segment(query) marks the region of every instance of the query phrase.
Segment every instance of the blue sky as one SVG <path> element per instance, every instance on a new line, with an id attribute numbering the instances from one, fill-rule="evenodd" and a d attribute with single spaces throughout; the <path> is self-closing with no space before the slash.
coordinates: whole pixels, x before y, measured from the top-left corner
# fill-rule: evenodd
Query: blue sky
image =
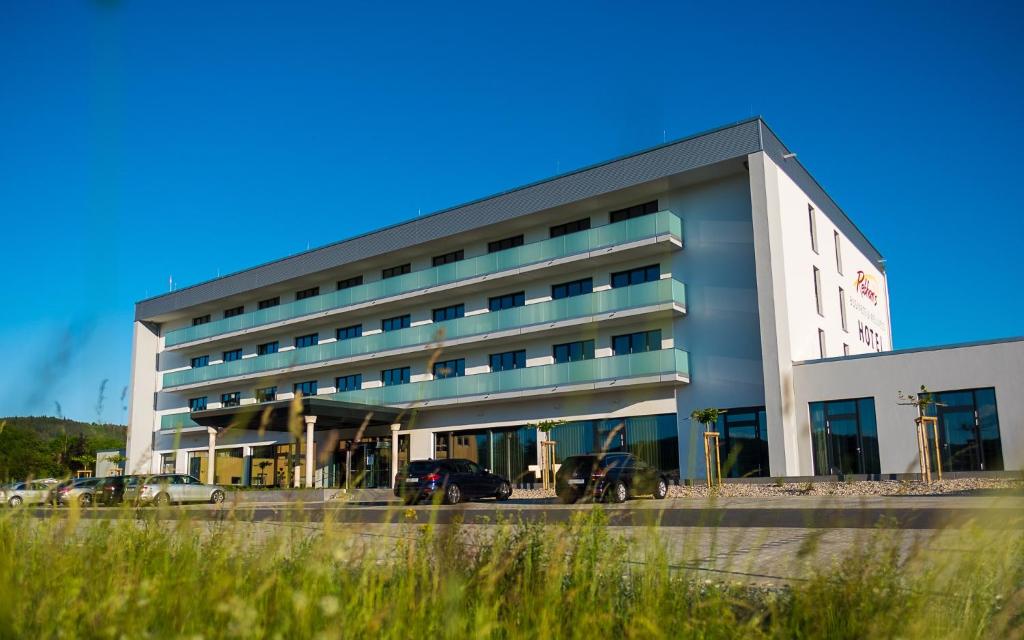
<path id="1" fill-rule="evenodd" d="M 107 2 L 7 2 L 0 7 L 0 213 L 4 226 L 4 311 L 0 318 L 0 415 L 62 414 L 79 419 L 125 421 L 120 395 L 129 380 L 133 302 L 166 291 L 169 277 L 183 286 L 542 178 L 760 113 L 888 259 L 896 347 L 1023 335 L 1020 257 L 1024 83 L 1021 3 L 849 3 L 844 7 L 774 3 L 505 3 L 389 3 L 287 2 L 149 3 Z"/>

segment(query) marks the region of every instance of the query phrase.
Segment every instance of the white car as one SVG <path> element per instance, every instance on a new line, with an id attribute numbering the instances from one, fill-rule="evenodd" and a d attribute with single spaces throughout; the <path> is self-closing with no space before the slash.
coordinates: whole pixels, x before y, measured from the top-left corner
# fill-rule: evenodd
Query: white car
<path id="1" fill-rule="evenodd" d="M 53 484 L 42 481 L 33 481 L 16 483 L 0 488 L 0 501 L 12 507 L 18 507 L 25 503 L 32 504 L 42 504 L 48 501 Z"/>
<path id="2" fill-rule="evenodd" d="M 193 476 L 182 474 L 162 474 L 147 477 L 125 487 L 124 502 L 140 504 L 161 504 L 195 502 L 206 502 L 217 504 L 224 501 L 225 495 L 224 489 L 217 485 L 204 484 Z"/>

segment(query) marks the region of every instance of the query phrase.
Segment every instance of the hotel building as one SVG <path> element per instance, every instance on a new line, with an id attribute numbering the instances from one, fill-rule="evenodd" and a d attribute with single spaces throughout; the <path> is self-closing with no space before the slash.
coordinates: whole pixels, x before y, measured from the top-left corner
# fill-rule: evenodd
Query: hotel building
<path id="1" fill-rule="evenodd" d="M 731 477 L 902 474 L 916 469 L 914 408 L 899 404 L 897 392 L 925 385 L 940 393 L 940 444 L 948 470 L 985 471 L 1021 468 L 1023 405 L 1014 384 L 1021 379 L 1024 345 L 1020 340 L 894 353 L 884 258 L 761 119 L 753 118 L 136 303 L 127 455 L 129 472 L 185 472 L 223 484 L 333 487 L 355 479 L 363 486 L 388 487 L 398 466 L 411 458 L 467 457 L 524 485 L 535 481 L 541 441 L 554 439 L 558 458 L 604 448 L 631 451 L 661 469 L 689 479 L 704 476 L 701 427 L 687 417 L 695 408 L 726 408 L 719 424 L 722 458 Z"/>

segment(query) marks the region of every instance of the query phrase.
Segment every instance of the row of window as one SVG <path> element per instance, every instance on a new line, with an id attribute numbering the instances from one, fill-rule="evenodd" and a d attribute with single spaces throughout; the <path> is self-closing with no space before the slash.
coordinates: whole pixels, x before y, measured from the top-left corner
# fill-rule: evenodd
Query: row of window
<path id="1" fill-rule="evenodd" d="M 658 212 L 657 200 L 610 212 L 610 221 L 614 223 Z M 591 229 L 590 217 L 580 219 L 550 227 L 550 237 L 554 238 Z M 519 234 L 514 236 L 488 242 L 488 254 L 523 246 L 525 235 Z M 463 260 L 465 256 L 463 248 L 432 257 L 432 266 L 435 267 Z M 411 262 L 382 269 L 381 275 L 383 280 L 411 273 Z M 359 275 L 337 281 L 337 290 L 363 285 L 363 276 Z M 320 295 L 320 287 L 316 286 L 297 291 L 294 297 L 296 301 Z M 281 303 L 279 295 L 258 302 L 257 306 L 260 310 L 276 306 Z M 243 314 L 246 308 L 242 305 L 226 309 L 223 313 L 224 319 Z M 211 313 L 193 318 L 192 322 L 193 326 L 205 324 L 211 321 Z"/>
<path id="2" fill-rule="evenodd" d="M 661 349 L 661 330 L 650 330 L 615 336 L 611 340 L 613 355 L 624 355 Z M 585 340 L 553 345 L 552 352 L 555 363 L 565 363 L 595 358 L 595 340 Z M 526 367 L 526 351 L 521 349 L 489 355 L 489 364 L 492 373 Z M 465 376 L 465 358 L 434 362 L 432 372 L 434 379 L 441 379 Z M 380 377 L 383 387 L 411 382 L 411 367 L 405 366 L 381 370 Z M 335 378 L 337 392 L 362 389 L 362 374 L 353 374 Z M 277 399 L 277 386 L 255 389 L 256 402 L 269 402 Z M 293 392 L 308 396 L 317 394 L 317 380 L 293 384 Z M 222 406 L 229 407 L 238 406 L 240 402 L 240 392 L 232 392 L 221 395 Z M 207 396 L 189 399 L 190 411 L 206 410 Z"/>
<path id="3" fill-rule="evenodd" d="M 616 288 L 658 280 L 661 274 L 659 265 L 655 264 L 610 274 L 612 287 Z M 592 278 L 586 278 L 551 286 L 551 297 L 556 300 L 592 293 L 593 289 Z M 488 301 L 488 311 L 498 311 L 525 305 L 525 291 L 519 291 L 512 293 L 490 297 Z M 442 322 L 465 317 L 465 304 L 456 304 L 432 310 L 432 322 Z M 381 330 L 385 332 L 409 328 L 411 324 L 411 314 L 405 314 L 381 320 Z M 361 337 L 363 328 L 361 324 L 336 329 L 336 340 L 343 340 Z M 294 348 L 303 348 L 317 345 L 319 341 L 319 333 L 313 333 L 294 338 Z M 277 353 L 280 347 L 277 340 L 257 345 L 257 355 L 265 355 Z M 224 350 L 222 358 L 225 363 L 242 359 L 242 349 Z M 209 354 L 191 358 L 191 368 L 209 366 Z"/>
<path id="4" fill-rule="evenodd" d="M 821 278 L 821 272 L 817 266 L 812 266 L 813 272 L 813 281 L 816 309 L 820 317 L 825 316 Z M 815 254 L 819 254 L 816 219 L 816 209 L 808 203 L 808 213 L 811 248 Z M 838 287 L 839 310 L 842 330 L 848 332 L 845 289 Z M 834 247 L 837 272 L 842 276 L 843 272 L 841 237 L 838 231 L 834 231 Z M 818 334 L 820 358 L 828 358 L 825 331 L 819 328 Z M 850 355 L 850 350 L 849 344 L 843 343 L 843 355 Z"/>

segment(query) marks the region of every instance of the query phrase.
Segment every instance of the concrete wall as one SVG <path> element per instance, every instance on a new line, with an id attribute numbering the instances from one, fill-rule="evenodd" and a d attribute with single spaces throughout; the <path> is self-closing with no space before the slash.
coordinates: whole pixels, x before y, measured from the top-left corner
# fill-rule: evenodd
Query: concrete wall
<path id="1" fill-rule="evenodd" d="M 751 207 L 753 221 L 758 307 L 761 324 L 763 373 L 771 474 L 775 476 L 810 475 L 810 442 L 800 437 L 792 362 L 821 357 L 818 329 L 825 332 L 826 355 L 841 356 L 846 344 L 851 354 L 891 349 L 892 341 L 889 325 L 888 294 L 883 273 L 840 232 L 838 227 L 763 151 L 749 156 Z M 823 310 L 819 313 L 815 295 L 814 266 L 819 269 Z M 812 245 L 808 206 L 815 208 L 817 252 Z M 843 329 L 839 287 L 844 289 L 847 326 Z M 870 328 L 870 339 L 861 341 L 858 322 Z M 837 232 L 842 256 L 841 271 L 836 259 L 835 239 Z M 858 272 L 863 272 L 863 291 L 857 288 Z"/>
<path id="2" fill-rule="evenodd" d="M 681 477 L 696 478 L 705 475 L 701 427 L 690 422 L 689 415 L 695 409 L 714 406 L 723 408 L 764 405 L 765 399 L 761 359 L 760 323 L 757 302 L 753 233 L 749 183 L 745 172 L 671 192 L 661 195 L 661 206 L 679 214 L 683 220 L 684 249 L 671 255 L 673 277 L 687 284 L 688 314 L 673 321 L 674 341 L 677 347 L 689 352 L 692 383 L 676 388 L 676 410 L 678 419 Z"/>
<path id="3" fill-rule="evenodd" d="M 134 324 L 127 438 L 127 459 L 126 468 L 128 473 L 143 472 L 149 471 L 152 464 L 152 444 L 153 430 L 158 427 L 155 407 L 155 395 L 159 387 L 159 375 L 157 371 L 157 356 L 160 340 L 153 325 L 137 320 Z"/>
<path id="4" fill-rule="evenodd" d="M 878 424 L 881 469 L 883 473 L 905 473 L 917 469 L 915 407 L 898 404 L 898 391 L 916 393 L 922 384 L 934 392 L 975 388 L 994 387 L 1006 470 L 1024 470 L 1024 396 L 1021 392 L 1021 382 L 1024 378 L 1024 338 L 1005 341 L 918 351 L 904 351 L 846 359 L 801 363 L 793 366 L 798 436 L 810 450 L 811 436 L 808 404 L 812 402 L 869 397 L 874 397 Z M 800 467 L 812 470 L 812 459 L 809 452 Z"/>

